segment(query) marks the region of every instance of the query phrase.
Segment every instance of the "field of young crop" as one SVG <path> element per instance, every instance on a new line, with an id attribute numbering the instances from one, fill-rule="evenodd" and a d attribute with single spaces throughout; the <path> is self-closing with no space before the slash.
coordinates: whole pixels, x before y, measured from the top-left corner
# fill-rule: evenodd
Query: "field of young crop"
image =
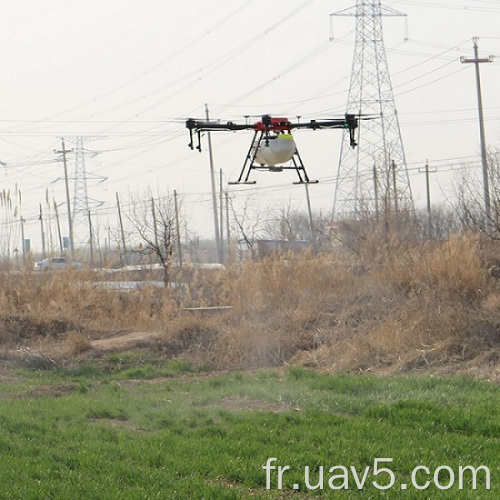
<path id="1" fill-rule="evenodd" d="M 6 499 L 141 499 L 164 498 L 186 499 L 293 498 L 400 498 L 417 499 L 498 498 L 500 491 L 500 425 L 499 386 L 467 377 L 445 378 L 403 376 L 386 378 L 367 375 L 326 375 L 299 368 L 219 373 L 202 372 L 181 361 L 151 364 L 135 369 L 121 369 L 117 357 L 110 357 L 109 367 L 94 364 L 44 371 L 23 369 L 3 374 L 0 383 L 0 497 Z"/>

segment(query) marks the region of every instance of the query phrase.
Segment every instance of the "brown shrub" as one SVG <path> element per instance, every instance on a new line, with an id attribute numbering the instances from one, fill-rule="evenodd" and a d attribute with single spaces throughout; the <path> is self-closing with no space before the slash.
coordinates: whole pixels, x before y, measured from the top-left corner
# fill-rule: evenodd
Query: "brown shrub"
<path id="1" fill-rule="evenodd" d="M 207 273 L 195 272 L 185 276 L 186 289 L 178 290 L 147 288 L 131 292 L 92 288 L 90 279 L 81 273 L 38 275 L 29 272 L 9 276 L 0 287 L 0 339 L 4 342 L 18 342 L 41 337 L 66 338 L 73 354 L 88 350 L 87 339 L 122 329 L 159 332 L 162 340 L 154 346 L 166 357 L 180 356 L 219 368 L 252 368 L 296 362 L 327 370 L 355 370 L 378 369 L 406 370 L 432 366 L 436 363 L 472 362 L 476 359 L 500 360 L 494 351 L 500 348 L 500 291 L 497 280 L 486 270 L 492 258 L 485 259 L 482 242 L 475 235 L 462 235 L 441 242 L 411 243 L 396 238 L 367 238 L 357 260 L 345 255 L 290 255 L 249 262 L 221 271 Z M 187 312 L 189 306 L 232 306 L 231 310 Z"/>
<path id="2" fill-rule="evenodd" d="M 66 354 L 71 356 L 73 355 L 77 355 L 83 352 L 90 350 L 92 347 L 90 339 L 86 336 L 78 332 L 71 332 L 67 335 L 66 342 Z"/>

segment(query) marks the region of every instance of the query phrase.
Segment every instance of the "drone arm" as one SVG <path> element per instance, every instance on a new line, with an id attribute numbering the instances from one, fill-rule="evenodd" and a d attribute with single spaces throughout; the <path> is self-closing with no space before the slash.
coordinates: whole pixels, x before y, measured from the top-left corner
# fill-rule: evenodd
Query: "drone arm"
<path id="1" fill-rule="evenodd" d="M 269 138 L 269 132 L 274 132 L 278 133 L 298 128 L 306 128 L 314 130 L 321 129 L 349 129 L 350 145 L 354 148 L 357 144 L 355 137 L 355 131 L 358 126 L 358 115 L 346 114 L 344 118 L 325 120 L 311 120 L 307 122 L 292 123 L 286 118 L 273 118 L 267 114 L 262 117 L 262 121 L 252 124 L 248 123 L 242 124 L 231 122 L 222 123 L 218 121 L 206 121 L 196 120 L 191 118 L 186 121 L 186 126 L 189 130 L 190 136 L 189 148 L 194 149 L 193 140 L 193 134 L 196 133 L 198 138 L 196 149 L 201 152 L 201 132 L 222 131 L 255 130 L 263 133 L 266 140 Z"/>
<path id="2" fill-rule="evenodd" d="M 355 129 L 358 125 L 358 121 L 354 115 L 346 114 L 344 118 L 335 119 L 327 120 L 311 120 L 308 122 L 302 122 L 290 124 L 291 128 L 307 128 L 315 130 L 320 129 L 335 129 L 342 128 Z"/>
<path id="3" fill-rule="evenodd" d="M 202 132 L 207 131 L 232 131 L 254 129 L 254 125 L 248 124 L 237 124 L 233 122 L 229 122 L 223 123 L 211 121 L 202 121 L 191 119 L 186 120 L 186 126 L 190 131 L 194 130 Z"/>
<path id="4" fill-rule="evenodd" d="M 190 142 L 188 146 L 192 149 L 194 149 L 193 134 L 196 133 L 198 138 L 196 149 L 201 152 L 201 132 L 222 131 L 232 131 L 254 129 L 254 125 L 246 124 L 236 124 L 232 122 L 223 123 L 210 121 L 203 121 L 192 119 L 188 119 L 186 122 L 186 128 L 188 128 L 190 136 Z"/>
<path id="5" fill-rule="evenodd" d="M 358 121 L 355 116 L 350 114 L 346 114 L 344 119 L 336 119 L 319 121 L 315 120 L 293 124 L 291 124 L 291 128 L 308 128 L 313 130 L 322 129 L 349 129 L 350 145 L 354 148 L 357 144 L 355 137 L 355 131 L 358 126 Z"/>
<path id="6" fill-rule="evenodd" d="M 346 120 L 342 119 L 336 119 L 332 120 L 328 120 L 322 121 L 312 120 L 309 122 L 303 122 L 295 124 L 292 124 L 292 128 L 307 128 L 315 130 L 320 129 L 328 129 L 347 128 Z"/>

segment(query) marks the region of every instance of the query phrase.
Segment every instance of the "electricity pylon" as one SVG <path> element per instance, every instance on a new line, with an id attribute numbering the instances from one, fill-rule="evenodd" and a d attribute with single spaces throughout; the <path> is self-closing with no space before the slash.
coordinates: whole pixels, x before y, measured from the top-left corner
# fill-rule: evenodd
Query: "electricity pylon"
<path id="1" fill-rule="evenodd" d="M 89 203 L 87 187 L 87 176 L 85 164 L 85 154 L 83 146 L 83 137 L 77 137 L 74 152 L 75 150 L 74 185 L 73 208 L 72 214 L 73 216 L 73 227 L 86 220 L 89 209 Z"/>
<path id="2" fill-rule="evenodd" d="M 332 14 L 332 16 L 352 16 L 356 18 L 355 46 L 347 107 L 347 112 L 360 115 L 357 137 L 358 147 L 351 148 L 347 136 L 343 139 L 338 167 L 334 198 L 333 215 L 335 219 L 347 218 L 356 219 L 367 212 L 376 216 L 384 210 L 399 211 L 405 208 L 413 209 L 413 201 L 403 146 L 387 61 L 383 37 L 382 16 L 404 16 L 393 8 L 383 7 L 380 0 L 356 0 L 356 6 Z M 372 119 L 363 121 L 363 115 L 368 115 Z"/>
<path id="3" fill-rule="evenodd" d="M 87 173 L 85 162 L 85 155 L 90 154 L 92 158 L 98 154 L 84 149 L 83 142 L 83 137 L 76 137 L 74 150 L 75 154 L 74 179 L 74 194 L 73 201 L 72 222 L 74 229 L 80 225 L 89 226 L 89 232 L 91 232 L 90 223 L 90 209 L 99 206 L 103 202 L 88 197 L 87 181 L 92 180 L 102 182 L 107 179 L 105 177 Z"/>

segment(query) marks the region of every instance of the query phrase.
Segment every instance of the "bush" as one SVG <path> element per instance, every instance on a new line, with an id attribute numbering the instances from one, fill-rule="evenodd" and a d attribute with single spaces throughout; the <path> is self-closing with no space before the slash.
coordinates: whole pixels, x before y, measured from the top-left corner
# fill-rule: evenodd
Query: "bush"
<path id="1" fill-rule="evenodd" d="M 497 365 L 500 358 L 500 291 L 495 277 L 488 273 L 495 250 L 490 245 L 486 248 L 476 235 L 455 235 L 444 241 L 414 242 L 401 240 L 397 237 L 379 239 L 375 233 L 362 242 L 356 256 L 341 253 L 324 255 L 298 254 L 269 257 L 260 261 L 250 261 L 224 271 L 191 274 L 181 290 L 146 288 L 131 292 L 91 288 L 91 278 L 77 272 L 42 276 L 27 272 L 9 276 L 0 287 L 2 342 L 4 346 L 46 341 L 55 345 L 63 339 L 67 342 L 66 356 L 93 356 L 92 340 L 113 335 L 120 329 L 155 332 L 155 340 L 139 345 L 164 359 L 183 359 L 191 366 L 208 366 L 219 369 L 270 367 L 293 363 L 325 370 L 378 370 L 403 371 L 448 365 L 461 366 Z M 233 307 L 209 314 L 185 309 L 208 305 Z"/>

